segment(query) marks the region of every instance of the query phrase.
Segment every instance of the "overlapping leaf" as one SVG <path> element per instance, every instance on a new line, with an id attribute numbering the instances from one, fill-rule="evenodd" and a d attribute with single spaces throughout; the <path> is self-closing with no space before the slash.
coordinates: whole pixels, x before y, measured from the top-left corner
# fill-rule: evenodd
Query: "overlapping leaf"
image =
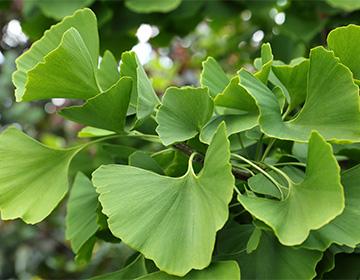
<path id="1" fill-rule="evenodd" d="M 201 131 L 200 138 L 204 143 L 209 143 L 219 124 L 223 121 L 226 123 L 228 136 L 230 135 L 253 128 L 258 124 L 258 115 L 259 113 L 256 104 L 254 100 L 239 83 L 239 77 L 234 77 L 222 93 L 216 96 L 214 101 L 215 105 L 224 109 L 221 114 L 213 116 L 212 118 Z"/>
<path id="2" fill-rule="evenodd" d="M 170 87 L 166 90 L 156 118 L 158 123 L 157 131 L 164 145 L 169 145 L 176 142 L 179 142 L 193 138 L 199 133 L 201 129 L 209 120 L 213 113 L 214 105 L 213 101 L 209 95 L 207 89 L 187 87 L 181 88 Z"/>
<path id="3" fill-rule="evenodd" d="M 245 209 L 258 219 L 262 221 L 271 227 L 282 244 L 290 246 L 301 244 L 308 237 L 310 230 L 318 229 L 327 224 L 342 212 L 344 208 L 344 196 L 339 173 L 340 169 L 335 158 L 332 154 L 331 148 L 318 133 L 314 132 L 310 138 L 305 179 L 299 183 L 292 183 L 289 187 L 289 191 L 287 197 L 281 201 L 253 196 L 239 195 L 238 199 Z"/>
<path id="4" fill-rule="evenodd" d="M 74 156 L 83 146 L 64 150 L 51 149 L 34 140 L 14 127 L 10 127 L 0 134 L 0 205 L 1 217 L 5 220 L 9 219 L 22 218 L 25 222 L 33 224 L 41 221 L 54 209 L 67 192 L 68 188 L 68 168 L 71 160 Z"/>
<path id="5" fill-rule="evenodd" d="M 360 175 L 360 165 L 346 171 L 342 175 L 342 181 L 345 192 L 345 207 L 343 212 L 331 222 L 318 230 L 312 231 L 308 238 L 302 246 L 307 248 L 319 250 L 323 251 L 329 247 L 333 243 L 348 246 L 353 248 L 360 244 L 360 226 L 359 222 L 360 210 L 360 193 L 359 189 Z"/>
<path id="6" fill-rule="evenodd" d="M 140 254 L 135 260 L 121 270 L 101 275 L 90 278 L 90 280 L 124 280 L 135 279 L 142 278 L 140 277 L 147 274 L 147 272 L 144 259 Z"/>
<path id="7" fill-rule="evenodd" d="M 142 119 L 148 116 L 153 113 L 154 109 L 160 102 L 152 86 L 150 81 L 147 76 L 145 71 L 134 52 L 130 51 L 131 52 L 124 52 L 121 57 L 120 74 L 121 77 L 127 76 L 132 78 L 134 82 L 133 85 L 130 104 L 135 111 L 138 119 Z"/>
<path id="8" fill-rule="evenodd" d="M 231 198 L 234 179 L 231 173 L 229 145 L 226 135 L 225 126 L 221 125 L 213 138 L 206 155 L 203 169 L 198 175 L 194 174 L 190 158 L 188 171 L 181 177 L 176 178 L 163 176 L 135 167 L 119 165 L 110 165 L 102 166 L 93 173 L 93 182 L 96 187 L 104 213 L 109 217 L 108 222 L 111 232 L 129 245 L 142 253 L 145 257 L 153 260 L 160 269 L 168 273 L 183 276 L 192 269 L 203 269 L 210 264 L 216 233 L 224 224 L 228 216 L 228 210 L 227 205 Z"/>
<path id="9" fill-rule="evenodd" d="M 221 280 L 240 280 L 240 270 L 238 264 L 234 261 L 222 261 L 213 263 L 208 267 L 202 270 L 193 270 L 191 271 L 183 277 L 176 276 L 167 274 L 164 272 L 157 272 L 153 273 L 137 278 L 137 280 L 179 280 L 177 279 L 194 280 L 212 279 Z"/>
<path id="10" fill-rule="evenodd" d="M 96 17 L 90 9 L 83 9 L 78 11 L 73 15 L 65 18 L 59 23 L 53 26 L 46 32 L 42 38 L 33 44 L 29 50 L 19 57 L 16 61 L 17 70 L 13 73 L 13 81 L 16 87 L 15 93 L 17 101 L 23 100 L 28 101 L 53 97 L 61 97 L 84 98 L 92 96 L 98 93 L 94 79 L 95 71 L 98 59 L 99 38 L 98 38 Z M 70 84 L 76 87 L 72 91 L 67 92 L 65 96 L 61 96 L 64 90 L 62 86 L 68 89 Z M 42 73 L 46 74 L 48 78 L 57 78 L 54 80 L 48 80 L 38 76 Z M 69 85 L 64 82 L 64 78 L 69 78 Z M 46 67 L 46 62 L 51 64 L 53 67 Z M 27 76 L 32 71 L 32 77 Z M 58 79 L 62 81 L 59 87 Z M 86 87 L 80 89 L 80 85 Z M 47 69 L 50 73 L 45 73 Z M 40 81 L 36 79 L 40 77 Z M 70 70 L 72 75 L 69 75 Z M 55 76 L 60 73 L 60 76 Z M 54 67 L 60 67 L 60 69 Z"/>
<path id="11" fill-rule="evenodd" d="M 208 87 L 210 95 L 214 97 L 218 94 L 222 92 L 229 83 L 229 79 L 221 67 L 214 58 L 208 56 L 207 60 L 202 63 L 203 67 L 202 74 L 201 72 L 200 79 L 200 83 L 202 87 Z"/>
<path id="12" fill-rule="evenodd" d="M 281 65 L 273 66 L 272 70 L 274 74 L 280 82 L 279 86 L 288 94 L 289 98 L 289 112 L 295 108 L 300 105 L 304 102 L 306 98 L 309 64 L 309 60 L 305 59 L 295 63 L 288 65 Z"/>
<path id="13" fill-rule="evenodd" d="M 280 108 L 277 99 L 274 95 L 265 85 L 244 69 L 240 70 L 240 83 L 255 99 L 260 111 L 259 123 L 263 132 L 267 135 L 272 137 L 289 140 L 306 142 L 308 140 L 312 130 L 318 130 L 326 140 L 360 141 L 360 118 L 358 88 L 353 81 L 351 72 L 335 58 L 332 52 L 328 51 L 321 47 L 317 47 L 311 51 L 310 58 L 310 65 L 308 77 L 307 95 L 304 106 L 298 115 L 293 119 L 289 121 L 283 121 Z"/>
<path id="14" fill-rule="evenodd" d="M 74 181 L 67 206 L 66 225 L 66 239 L 70 240 L 72 249 L 77 255 L 82 248 L 91 238 L 95 234 L 99 227 L 97 223 L 98 196 L 91 182 L 84 174 L 79 172 L 76 176 Z"/>
<path id="15" fill-rule="evenodd" d="M 99 65 L 99 67 L 96 73 L 99 85 L 101 87 L 102 91 L 105 91 L 111 87 L 119 80 L 120 76 L 118 68 L 118 62 L 110 51 L 106 50 L 103 56 Z"/>
<path id="16" fill-rule="evenodd" d="M 80 106 L 75 106 L 66 108 L 60 111 L 60 115 L 76 122 L 97 128 L 118 132 L 123 132 L 124 129 L 127 111 L 129 104 L 132 86 L 132 80 L 128 77 L 123 77 L 109 89 L 103 93 L 101 93 L 92 98 L 88 99 L 84 105 Z"/>
<path id="17" fill-rule="evenodd" d="M 355 79 L 360 80 L 360 59 L 357 55 L 358 46 L 360 42 L 360 27 L 356 25 L 351 25 L 340 27 L 335 29 L 330 32 L 327 39 L 328 47 L 333 50 L 335 55 L 340 58 L 340 61 L 348 67 L 349 67 L 353 74 Z"/>

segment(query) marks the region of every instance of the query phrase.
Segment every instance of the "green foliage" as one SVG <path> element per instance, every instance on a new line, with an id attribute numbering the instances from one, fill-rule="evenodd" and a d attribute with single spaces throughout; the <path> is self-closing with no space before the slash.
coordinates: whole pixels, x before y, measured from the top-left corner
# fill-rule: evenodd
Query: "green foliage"
<path id="1" fill-rule="evenodd" d="M 107 50 L 99 64 L 99 43 L 96 18 L 89 9 L 82 9 L 58 23 L 17 60 L 17 69 L 13 76 L 18 102 L 58 97 L 85 100 L 83 105 L 64 108 L 59 115 L 86 126 L 78 134 L 83 138 L 96 138 L 73 148 L 57 149 L 43 145 L 11 126 L 0 134 L 0 211 L 3 220 L 20 218 L 27 223 L 39 223 L 53 211 L 68 191 L 68 174 L 70 163 L 72 172 L 83 170 L 76 162 L 83 153 L 89 152 L 92 165 L 85 173 L 76 173 L 67 206 L 66 235 L 78 260 L 85 262 L 91 259 L 93 247 L 100 242 L 112 242 L 130 246 L 126 265 L 109 274 L 99 275 L 93 279 L 236 279 L 245 278 L 278 279 L 306 279 L 325 276 L 333 268 L 333 276 L 342 272 L 342 265 L 334 254 L 349 253 L 355 261 L 358 257 L 359 233 L 359 202 L 358 193 L 359 169 L 357 156 L 344 151 L 359 150 L 360 134 L 359 94 L 356 43 L 359 39 L 358 27 L 353 25 L 336 29 L 328 37 L 329 49 L 314 47 L 307 58 L 301 57 L 288 63 L 276 60 L 268 43 L 261 47 L 261 57 L 254 61 L 254 67 L 242 68 L 236 73 L 226 74 L 212 57 L 204 62 L 200 82 L 201 86 L 169 87 L 160 99 L 156 93 L 149 78 L 134 52 L 123 52 L 119 72 L 117 59 Z M 175 1 L 169 5 L 145 6 L 143 1 L 125 1 L 127 7 L 143 12 L 174 10 L 181 1 Z"/>

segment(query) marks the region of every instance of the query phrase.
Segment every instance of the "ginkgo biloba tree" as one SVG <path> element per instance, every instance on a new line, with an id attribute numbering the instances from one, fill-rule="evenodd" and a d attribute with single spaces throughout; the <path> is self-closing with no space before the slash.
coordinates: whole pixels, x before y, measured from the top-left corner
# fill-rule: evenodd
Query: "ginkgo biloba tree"
<path id="1" fill-rule="evenodd" d="M 278 278 L 307 279 L 319 277 L 334 268 L 335 255 L 342 252 L 356 252 L 360 239 L 360 199 L 358 190 L 360 166 L 340 166 L 341 154 L 360 141 L 359 66 L 356 48 L 360 42 L 360 27 L 351 25 L 333 30 L 328 37 L 328 47 L 313 47 L 308 58 L 298 58 L 287 64 L 274 60 L 269 43 L 262 46 L 261 57 L 254 61 L 254 71 L 243 68 L 236 73 L 226 74 L 212 57 L 203 63 L 199 86 L 169 87 L 161 98 L 156 94 L 146 73 L 133 52 L 124 52 L 118 70 L 118 62 L 108 50 L 99 64 L 99 45 L 96 16 L 88 9 L 81 9 L 52 27 L 16 61 L 17 69 L 13 76 L 17 101 L 29 101 L 53 98 L 83 99 L 83 104 L 62 109 L 58 114 L 85 126 L 78 134 L 82 140 L 79 145 L 63 149 L 51 148 L 31 138 L 13 126 L 6 128 L 0 135 L 0 211 L 2 220 L 19 218 L 32 225 L 44 220 L 64 198 L 71 188 L 67 203 L 66 236 L 77 259 L 88 261 L 97 240 L 125 243 L 136 251 L 128 265 L 115 272 L 93 277 L 99 279 L 218 279 Z M 74 178 L 68 178 L 68 170 L 73 159 L 83 150 L 101 145 L 120 157 L 98 166 L 89 177 L 79 171 Z M 124 138 L 152 142 L 151 149 L 145 151 L 124 143 Z M 146 264 L 150 259 L 156 266 L 150 270 Z M 106 231 L 107 237 L 98 233 Z"/>

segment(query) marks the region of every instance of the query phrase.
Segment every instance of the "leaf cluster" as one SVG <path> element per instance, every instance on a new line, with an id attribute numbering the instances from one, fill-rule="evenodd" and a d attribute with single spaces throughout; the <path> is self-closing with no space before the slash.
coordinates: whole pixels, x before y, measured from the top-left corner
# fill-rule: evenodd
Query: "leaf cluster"
<path id="1" fill-rule="evenodd" d="M 134 52 L 123 52 L 120 65 L 111 52 L 106 51 L 99 62 L 99 41 L 96 16 L 87 8 L 77 11 L 52 27 L 16 61 L 17 68 L 13 75 L 16 101 L 29 101 L 53 98 L 79 99 L 83 104 L 62 109 L 58 114 L 84 126 L 78 137 L 87 139 L 78 145 L 64 149 L 51 148 L 29 137 L 13 126 L 0 133 L 0 212 L 3 220 L 20 218 L 27 223 L 34 224 L 44 220 L 68 194 L 70 165 L 81 152 L 94 146 L 109 151 L 109 157 L 97 164 L 91 175 L 78 172 L 74 179 L 67 204 L 66 235 L 79 262 L 90 261 L 95 243 L 100 240 L 125 243 L 135 251 L 127 266 L 116 272 L 98 276 L 93 279 L 206 279 L 275 278 L 309 279 L 322 276 L 334 268 L 335 254 L 356 251 L 360 240 L 359 215 L 360 199 L 357 188 L 360 177 L 360 167 L 350 162 L 346 152 L 360 142 L 359 73 L 357 47 L 360 40 L 360 26 L 351 25 L 334 29 L 327 38 L 328 48 L 318 47 L 312 49 L 308 58 L 299 57 L 288 64 L 274 59 L 270 44 L 264 44 L 252 70 L 242 68 L 232 76 L 225 73 L 215 59 L 209 57 L 203 64 L 199 86 L 169 87 L 160 98 Z M 130 145 L 129 139 L 151 143 L 146 151 Z M 92 156 L 96 159 L 101 157 L 96 153 Z"/>

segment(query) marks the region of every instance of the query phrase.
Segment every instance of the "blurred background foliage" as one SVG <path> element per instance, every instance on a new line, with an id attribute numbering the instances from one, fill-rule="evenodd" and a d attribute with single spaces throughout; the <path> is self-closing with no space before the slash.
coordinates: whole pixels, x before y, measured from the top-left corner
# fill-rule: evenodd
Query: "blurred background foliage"
<path id="1" fill-rule="evenodd" d="M 79 126 L 69 121 L 65 121 L 55 113 L 60 108 L 67 105 L 69 101 L 62 99 L 53 99 L 46 102 L 14 103 L 11 75 L 15 68 L 15 59 L 35 41 L 41 37 L 45 30 L 65 16 L 71 14 L 78 8 L 89 7 L 97 14 L 100 35 L 101 53 L 108 49 L 119 59 L 122 52 L 131 49 L 135 51 L 152 79 L 155 90 L 160 96 L 169 85 L 197 85 L 201 68 L 201 62 L 211 55 L 218 60 L 226 71 L 235 72 L 242 66 L 252 68 L 251 62 L 259 55 L 259 48 L 263 42 L 270 42 L 276 59 L 288 62 L 295 57 L 306 56 L 313 46 L 325 44 L 328 32 L 335 27 L 352 23 L 360 25 L 360 0 L 319 0 L 315 1 L 265 0 L 128 0 L 63 0 L 0 0 L 0 129 L 9 124 L 20 126 L 28 133 L 50 146 L 61 147 L 74 140 Z M 0 220 L 0 279 L 14 278 L 19 279 L 59 279 L 84 278 L 123 267 L 132 250 L 116 240 L 112 243 L 98 242 L 95 249 L 95 254 L 90 264 L 84 265 L 75 262 L 69 244 L 64 241 L 64 223 L 65 209 L 63 204 L 46 221 L 34 226 L 28 226 L 19 221 L 5 222 Z M 105 162 L 117 152 L 107 146 L 88 151 L 79 155 L 73 164 L 75 169 L 80 170 L 88 174 L 100 163 Z M 131 144 L 146 149 L 141 142 Z M 330 277 L 337 277 L 334 271 Z M 105 233 L 103 239 L 108 240 Z"/>

